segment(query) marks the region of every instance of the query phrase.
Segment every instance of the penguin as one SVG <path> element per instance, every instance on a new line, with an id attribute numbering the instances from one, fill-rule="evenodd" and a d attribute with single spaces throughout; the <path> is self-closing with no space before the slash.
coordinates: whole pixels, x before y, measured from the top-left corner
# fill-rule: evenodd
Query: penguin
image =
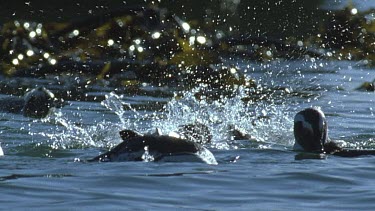
<path id="1" fill-rule="evenodd" d="M 344 157 L 355 157 L 365 155 L 375 155 L 375 150 L 367 150 L 349 149 L 340 147 L 336 142 L 329 140 L 328 135 L 328 127 L 326 119 L 324 113 L 320 109 L 314 108 L 308 108 L 299 112 L 295 115 L 294 122 L 294 132 L 295 142 L 292 150 L 312 153 L 332 155 Z"/>
<path id="2" fill-rule="evenodd" d="M 193 161 L 204 162 L 212 164 L 218 164 L 211 152 L 200 144 L 183 138 L 180 138 L 167 135 L 151 134 L 142 135 L 131 130 L 123 130 L 119 132 L 123 142 L 122 142 L 112 149 L 88 161 L 110 162 L 129 161 L 165 161 L 174 162 L 184 161 L 189 162 Z M 207 156 L 212 161 L 207 162 L 205 156 Z"/>

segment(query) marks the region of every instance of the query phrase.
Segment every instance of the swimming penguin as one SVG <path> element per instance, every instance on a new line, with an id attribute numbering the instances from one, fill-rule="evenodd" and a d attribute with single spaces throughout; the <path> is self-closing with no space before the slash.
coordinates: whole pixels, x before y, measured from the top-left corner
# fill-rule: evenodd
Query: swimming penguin
<path id="1" fill-rule="evenodd" d="M 43 118 L 47 116 L 51 111 L 51 109 L 57 105 L 57 100 L 54 95 L 51 91 L 43 87 L 40 87 L 33 89 L 26 93 L 23 98 L 19 97 L 7 97 L 0 99 L 0 111 L 8 112 L 13 113 L 20 113 L 27 117 L 38 118 Z"/>
<path id="2" fill-rule="evenodd" d="M 234 140 L 248 140 L 256 142 L 258 142 L 255 137 L 250 134 L 244 129 L 236 125 L 230 124 L 228 127 L 228 131 L 229 139 Z"/>
<path id="3" fill-rule="evenodd" d="M 120 135 L 123 140 L 124 141 L 109 151 L 94 158 L 88 161 L 112 162 L 121 161 L 170 161 L 174 162 L 179 161 L 189 161 L 187 162 L 198 161 L 210 164 L 218 164 L 211 152 L 199 144 L 185 139 L 164 135 L 157 135 L 153 134 L 147 135 L 142 135 L 130 130 L 120 130 Z"/>
<path id="4" fill-rule="evenodd" d="M 295 143 L 293 147 L 294 150 L 314 153 L 318 153 L 335 155 L 345 157 L 354 157 L 364 155 L 375 155 L 375 150 L 362 150 L 346 149 L 341 147 L 336 143 L 332 141 L 328 141 L 328 128 L 326 119 L 324 114 L 321 110 L 314 108 L 308 108 L 301 111 L 296 114 L 294 120 L 294 131 Z"/>
<path id="5" fill-rule="evenodd" d="M 193 123 L 179 126 L 179 128 L 177 134 L 181 135 L 184 138 L 190 141 L 192 141 L 201 144 L 210 144 L 212 139 L 212 135 L 208 126 L 198 122 Z M 256 141 L 254 137 L 249 134 L 243 129 L 235 125 L 229 125 L 228 127 L 228 131 L 230 139 L 235 140 L 249 140 Z"/>

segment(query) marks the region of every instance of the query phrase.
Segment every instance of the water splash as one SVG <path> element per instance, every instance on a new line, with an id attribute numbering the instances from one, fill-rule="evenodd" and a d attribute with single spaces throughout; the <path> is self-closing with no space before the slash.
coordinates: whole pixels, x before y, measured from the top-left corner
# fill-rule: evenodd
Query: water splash
<path id="1" fill-rule="evenodd" d="M 123 96 L 121 94 L 120 96 L 114 93 L 115 92 L 111 92 L 107 95 L 105 95 L 105 100 L 101 102 L 101 105 L 105 106 L 108 109 L 114 112 L 119 118 L 122 124 L 122 125 L 126 126 L 129 125 L 129 121 L 128 118 L 125 117 L 125 113 L 124 106 L 126 106 L 135 113 L 136 116 L 140 116 L 138 112 L 134 109 L 133 109 L 129 103 L 124 103 L 122 100 Z"/>
<path id="2" fill-rule="evenodd" d="M 3 150 L 1 146 L 1 141 L 0 144 L 0 156 L 4 156 L 4 154 Z"/>
<path id="3" fill-rule="evenodd" d="M 50 117 L 49 121 L 53 123 L 57 126 L 63 126 L 64 130 L 58 129 L 62 132 L 58 133 L 41 133 L 39 134 L 49 138 L 49 145 L 54 149 L 78 148 L 99 147 L 106 148 L 110 148 L 117 144 L 121 142 L 118 132 L 121 126 L 117 123 L 113 123 L 104 121 L 94 125 L 90 126 L 80 126 L 76 123 L 69 120 L 64 117 L 61 112 L 57 112 L 52 116 Z"/>
<path id="4" fill-rule="evenodd" d="M 218 163 L 215 158 L 213 154 L 208 150 L 205 148 L 201 149 L 201 150 L 197 152 L 197 156 L 201 159 L 206 163 L 212 165 L 218 165 Z"/>
<path id="5" fill-rule="evenodd" d="M 234 125 L 240 128 L 260 142 L 268 143 L 270 147 L 274 144 L 290 146 L 293 144 L 292 121 L 291 115 L 288 111 L 287 106 L 270 102 L 246 102 L 242 99 L 248 94 L 241 87 L 234 92 L 230 97 L 222 97 L 217 100 L 201 99 L 197 99 L 196 94 L 202 91 L 202 86 L 190 91 L 183 92 L 180 98 L 177 95 L 166 104 L 162 113 L 153 113 L 156 115 L 142 115 L 128 104 L 123 102 L 123 96 L 119 96 L 112 92 L 107 95 L 105 99 L 101 104 L 118 116 L 120 122 L 109 122 L 103 121 L 90 126 L 83 126 L 73 122 L 63 116 L 61 112 L 56 112 L 48 121 L 54 122 L 56 125 L 63 126 L 63 131 L 59 133 L 44 133 L 43 135 L 49 138 L 51 147 L 55 149 L 96 147 L 107 148 L 111 148 L 122 141 L 117 132 L 125 128 L 146 133 L 155 131 L 155 128 L 160 128 L 163 134 L 170 134 L 178 130 L 179 126 L 198 122 L 207 126 L 211 130 L 213 143 L 210 147 L 220 149 L 229 149 L 233 146 L 230 141 L 229 128 Z M 147 127 L 139 122 L 142 118 L 149 123 Z M 127 106 L 131 112 L 125 111 L 124 106 Z M 210 160 L 209 156 L 202 156 Z M 206 163 L 213 163 L 212 159 Z M 264 143 L 261 147 L 265 147 Z"/>
<path id="6" fill-rule="evenodd" d="M 165 107 L 164 118 L 153 121 L 152 125 L 159 128 L 165 133 L 169 133 L 172 131 L 177 131 L 180 125 L 188 124 L 198 122 L 208 126 L 213 136 L 214 141 L 212 147 L 220 149 L 226 149 L 230 148 L 228 143 L 229 135 L 228 130 L 234 125 L 242 129 L 247 133 L 252 136 L 258 141 L 273 144 L 291 146 L 294 140 L 293 136 L 292 127 L 293 121 L 292 114 L 288 111 L 288 107 L 283 104 L 276 104 L 272 102 L 245 102 L 242 100 L 246 95 L 244 90 L 240 88 L 230 97 L 224 97 L 209 103 L 207 99 L 199 100 L 195 97 L 196 93 L 201 92 L 200 88 L 196 88 L 191 91 L 184 92 L 181 98 L 174 97 Z"/>
<path id="7" fill-rule="evenodd" d="M 154 158 L 155 157 L 151 155 L 149 151 L 149 146 L 145 146 L 144 148 L 144 152 L 142 156 L 141 157 L 144 162 L 151 162 L 155 160 Z"/>
<path id="8" fill-rule="evenodd" d="M 64 127 L 63 131 L 59 133 L 41 133 L 41 135 L 48 137 L 51 143 L 50 146 L 54 149 L 77 148 L 97 147 L 104 148 L 111 148 L 122 142 L 118 132 L 125 128 L 130 129 L 135 129 L 136 122 L 132 122 L 125 112 L 124 106 L 126 106 L 133 112 L 135 116 L 140 116 L 140 114 L 128 104 L 122 101 L 122 96 L 116 95 L 113 91 L 104 97 L 106 98 L 100 103 L 105 107 L 117 115 L 120 121 L 121 122 L 108 122 L 104 120 L 93 125 L 87 126 L 82 126 L 78 123 L 73 122 L 65 117 L 61 112 L 56 112 L 46 120 L 60 126 Z"/>

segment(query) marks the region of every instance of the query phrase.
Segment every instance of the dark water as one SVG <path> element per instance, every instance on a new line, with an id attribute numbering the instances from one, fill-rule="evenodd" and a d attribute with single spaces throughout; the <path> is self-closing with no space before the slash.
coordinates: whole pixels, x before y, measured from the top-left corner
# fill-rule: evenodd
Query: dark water
<path id="1" fill-rule="evenodd" d="M 1 209 L 48 210 L 94 209 L 159 210 L 191 209 L 202 210 L 283 210 L 290 209 L 319 210 L 323 209 L 340 210 L 374 210 L 375 186 L 373 182 L 375 157 L 343 158 L 331 156 L 322 160 L 295 160 L 296 153 L 291 151 L 293 142 L 292 121 L 294 114 L 305 107 L 320 106 L 327 115 L 330 137 L 348 147 L 374 148 L 374 93 L 354 90 L 363 82 L 373 80 L 375 69 L 365 67 L 356 62 L 331 62 L 310 60 L 261 64 L 234 61 L 237 65 L 247 70 L 247 74 L 263 85 L 287 87 L 294 95 L 270 95 L 266 100 L 247 105 L 240 101 L 241 93 L 221 103 L 199 102 L 193 99 L 194 90 L 186 92 L 181 99 L 110 94 L 107 89 L 97 95 L 108 96 L 104 101 L 69 101 L 67 105 L 57 110 L 48 119 L 36 120 L 17 115 L 5 113 L 0 114 L 0 137 L 5 156 L 0 158 L 0 205 Z M 91 158 L 120 142 L 117 132 L 122 128 L 136 129 L 141 132 L 151 132 L 158 126 L 165 133 L 175 130 L 177 126 L 199 119 L 213 130 L 214 142 L 210 148 L 219 165 L 191 162 L 168 163 L 140 162 L 101 163 L 75 162 Z M 224 128 L 230 124 L 239 125 L 263 142 L 257 143 L 246 141 L 230 142 Z M 254 115 L 266 115 L 271 118 L 253 125 Z M 128 103 L 131 107 L 144 106 L 141 110 L 121 109 L 120 103 Z M 153 105 L 156 101 L 166 105 L 163 112 Z"/>

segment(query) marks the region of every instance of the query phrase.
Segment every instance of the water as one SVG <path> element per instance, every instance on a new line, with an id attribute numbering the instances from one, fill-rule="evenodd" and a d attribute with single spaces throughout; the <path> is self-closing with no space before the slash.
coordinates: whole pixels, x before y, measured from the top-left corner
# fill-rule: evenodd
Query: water
<path id="1" fill-rule="evenodd" d="M 323 8 L 330 9 L 341 9 L 345 7 L 345 6 L 352 5 L 356 8 L 360 10 L 365 11 L 375 7 L 375 2 L 370 0 L 335 0 L 333 1 L 325 1 L 323 5 Z"/>
<path id="2" fill-rule="evenodd" d="M 197 101 L 193 96 L 197 90 L 185 91 L 180 98 L 159 98 L 144 96 L 130 96 L 103 91 L 102 101 L 70 102 L 47 119 L 37 120 L 13 114 L 0 113 L 0 137 L 5 156 L 0 158 L 0 207 L 4 209 L 51 210 L 83 209 L 170 210 L 180 209 L 215 210 L 233 209 L 238 210 L 281 210 L 301 208 L 308 210 L 328 209 L 339 210 L 373 210 L 375 206 L 373 199 L 375 194 L 373 181 L 375 161 L 373 157 L 345 158 L 331 156 L 323 160 L 294 160 L 296 153 L 291 150 L 293 144 L 292 123 L 294 114 L 301 109 L 311 106 L 320 106 L 327 115 L 330 137 L 347 147 L 360 148 L 374 148 L 375 131 L 373 127 L 374 117 L 374 93 L 354 90 L 364 81 L 372 81 L 375 69 L 367 68 L 356 62 L 302 61 L 275 62 L 262 64 L 234 60 L 235 64 L 246 70 L 248 75 L 263 85 L 288 89 L 290 94 L 267 94 L 265 100 L 248 103 L 239 100 L 245 93 L 239 89 L 234 98 L 226 98 L 219 101 Z M 134 129 L 143 133 L 152 132 L 158 127 L 166 134 L 175 130 L 180 125 L 195 121 L 206 124 L 213 132 L 213 143 L 209 148 L 216 158 L 218 165 L 195 162 L 137 162 L 95 163 L 77 162 L 91 158 L 121 142 L 118 132 L 121 128 Z M 234 124 L 239 126 L 261 142 L 228 140 L 227 127 Z M 262 114 L 270 118 L 257 120 Z M 160 110 L 158 103 L 165 105 L 164 110 Z M 127 104 L 123 109 L 120 103 Z"/>

